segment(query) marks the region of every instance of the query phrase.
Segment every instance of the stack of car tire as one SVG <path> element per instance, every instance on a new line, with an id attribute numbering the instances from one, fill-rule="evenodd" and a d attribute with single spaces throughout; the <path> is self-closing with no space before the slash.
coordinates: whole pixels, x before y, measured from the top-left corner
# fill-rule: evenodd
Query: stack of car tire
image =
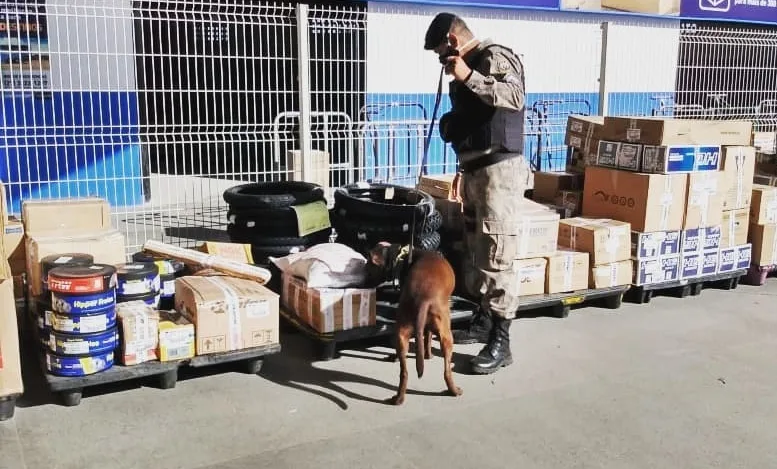
<path id="1" fill-rule="evenodd" d="M 228 220 L 227 231 L 231 242 L 251 245 L 254 262 L 258 264 L 268 264 L 268 257 L 281 257 L 304 250 L 314 245 L 329 242 L 331 234 L 331 227 L 305 236 L 300 236 L 295 206 L 304 205 L 316 202 L 326 202 L 323 188 L 315 184 L 297 181 L 252 183 L 235 186 L 225 191 L 223 197 L 228 206 Z"/>
<path id="2" fill-rule="evenodd" d="M 436 251 L 440 245 L 440 235 L 438 231 L 442 223 L 442 216 L 435 208 L 433 197 L 422 191 L 397 185 L 373 183 L 358 183 L 338 188 L 334 194 L 334 207 L 331 212 L 330 218 L 337 234 L 337 242 L 351 247 L 361 253 L 365 253 L 379 242 L 383 241 L 407 244 L 413 238 L 414 247 Z"/>

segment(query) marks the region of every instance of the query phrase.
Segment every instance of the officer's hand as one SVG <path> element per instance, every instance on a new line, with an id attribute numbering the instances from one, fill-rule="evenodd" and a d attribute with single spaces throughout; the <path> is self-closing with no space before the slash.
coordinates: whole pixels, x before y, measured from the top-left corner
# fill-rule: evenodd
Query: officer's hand
<path id="1" fill-rule="evenodd" d="M 470 68 L 463 59 L 459 56 L 454 56 L 452 57 L 448 57 L 447 62 L 445 69 L 446 74 L 451 75 L 457 80 L 463 82 L 470 76 L 471 72 Z"/>

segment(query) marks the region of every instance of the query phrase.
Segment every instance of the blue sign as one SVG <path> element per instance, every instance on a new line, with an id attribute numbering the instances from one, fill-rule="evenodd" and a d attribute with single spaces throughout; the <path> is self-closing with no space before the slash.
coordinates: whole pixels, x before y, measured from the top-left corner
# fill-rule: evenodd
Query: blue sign
<path id="1" fill-rule="evenodd" d="M 525 8 L 537 9 L 560 10 L 559 0 L 369 0 L 372 1 L 398 3 L 411 3 L 433 5 L 463 6 L 520 9 Z"/>
<path id="2" fill-rule="evenodd" d="M 683 0 L 681 4 L 681 17 L 686 18 L 732 21 L 771 23 L 777 23 L 777 0 Z"/>

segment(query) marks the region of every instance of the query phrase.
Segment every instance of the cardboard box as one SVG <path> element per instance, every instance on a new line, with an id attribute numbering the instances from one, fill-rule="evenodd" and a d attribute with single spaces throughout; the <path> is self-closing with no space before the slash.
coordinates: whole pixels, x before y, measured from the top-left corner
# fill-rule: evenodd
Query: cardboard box
<path id="1" fill-rule="evenodd" d="M 697 252 L 681 254 L 680 280 L 683 280 L 695 278 L 700 276 L 703 259 L 703 253 L 700 251 Z"/>
<path id="2" fill-rule="evenodd" d="M 716 274 L 718 272 L 719 252 L 719 248 L 714 250 L 708 250 L 702 252 L 702 259 L 700 275 L 704 276 Z"/>
<path id="3" fill-rule="evenodd" d="M 196 354 L 200 355 L 237 350 L 279 343 L 279 296 L 255 281 L 224 276 L 212 277 L 188 276 L 176 279 L 175 303 L 176 309 L 195 325 L 196 341 Z"/>
<path id="4" fill-rule="evenodd" d="M 631 260 L 624 260 L 615 263 L 596 266 L 592 267 L 589 279 L 589 288 L 596 289 L 613 287 L 631 284 L 633 275 L 633 264 Z"/>
<path id="5" fill-rule="evenodd" d="M 368 289 L 348 288 L 344 289 L 326 288 L 308 288 L 304 280 L 285 273 L 281 275 L 283 283 L 281 301 L 286 310 L 293 313 L 300 319 L 319 333 L 326 333 L 351 329 L 361 327 L 375 325 L 376 321 L 376 289 Z"/>
<path id="6" fill-rule="evenodd" d="M 717 172 L 692 173 L 687 176 L 688 180 L 686 204 L 683 225 L 684 230 L 695 228 L 720 225 L 722 220 L 723 193 L 722 172 Z"/>
<path id="7" fill-rule="evenodd" d="M 777 132 L 771 131 L 766 132 L 762 131 L 755 131 L 753 134 L 753 145 L 758 152 L 767 155 L 777 155 Z"/>
<path id="8" fill-rule="evenodd" d="M 562 216 L 562 218 L 567 218 L 579 216 L 582 211 L 582 205 L 583 191 L 561 191 L 556 197 L 553 204 L 557 207 L 563 207 L 568 215 L 566 216 Z"/>
<path id="9" fill-rule="evenodd" d="M 5 248 L 6 257 L 10 266 L 11 272 L 13 276 L 17 276 L 26 272 L 26 262 L 24 238 L 24 227 L 21 221 L 14 217 L 9 217 L 3 228 L 3 244 Z"/>
<path id="10" fill-rule="evenodd" d="M 568 146 L 578 150 L 585 155 L 590 155 L 595 157 L 597 155 L 601 140 L 592 137 L 579 134 L 567 134 L 566 141 Z"/>
<path id="11" fill-rule="evenodd" d="M 514 223 L 501 220 L 484 220 L 482 229 L 485 234 L 510 235 L 516 237 L 517 251 L 512 257 L 518 259 L 527 259 L 546 256 L 552 254 L 556 251 L 558 238 L 559 214 L 540 204 L 527 199 L 522 199 L 521 206 Z"/>
<path id="12" fill-rule="evenodd" d="M 681 242 L 681 231 L 664 231 L 645 233 L 631 231 L 631 257 L 638 259 L 644 259 L 676 254 L 680 254 Z"/>
<path id="13" fill-rule="evenodd" d="M 254 260 L 252 256 L 252 248 L 250 244 L 246 244 L 219 242 L 206 241 L 197 248 L 201 252 L 217 256 L 237 262 L 250 264 L 254 264 Z"/>
<path id="14" fill-rule="evenodd" d="M 563 191 L 579 191 L 583 189 L 584 175 L 579 173 L 563 172 L 541 172 L 539 171 L 534 173 L 534 183 L 533 196 L 534 200 L 541 202 L 554 202 L 557 196 Z"/>
<path id="15" fill-rule="evenodd" d="M 27 236 L 25 241 L 26 247 L 28 284 L 32 296 L 40 295 L 42 291 L 42 283 L 40 265 L 40 260 L 49 255 L 71 252 L 80 252 L 93 255 L 96 263 L 102 263 L 112 265 L 118 265 L 126 262 L 125 245 L 124 235 L 115 230 L 104 230 L 85 234 L 74 235 L 69 237 L 47 236 L 32 234 Z"/>
<path id="16" fill-rule="evenodd" d="M 768 186 L 777 187 L 777 176 L 769 174 L 759 173 L 757 169 L 753 179 L 754 184 Z"/>
<path id="17" fill-rule="evenodd" d="M 621 144 L 620 142 L 606 141 L 600 141 L 597 151 L 596 156 L 595 164 L 600 167 L 617 168 L 618 156 Z"/>
<path id="18" fill-rule="evenodd" d="M 417 185 L 418 190 L 425 192 L 435 198 L 454 200 L 457 192 L 454 190 L 453 183 L 455 176 L 455 172 L 454 174 L 434 175 L 427 175 L 421 176 L 419 183 Z"/>
<path id="19" fill-rule="evenodd" d="M 703 251 L 712 250 L 716 251 L 721 247 L 722 233 L 721 225 L 716 226 L 689 229 L 682 232 L 681 250 L 683 254 L 695 253 Z"/>
<path id="20" fill-rule="evenodd" d="M 303 158 L 301 150 L 289 150 L 287 153 L 287 162 L 290 164 L 288 170 L 291 171 L 292 180 L 297 181 L 304 181 L 317 184 L 323 188 L 325 194 L 330 194 L 330 156 L 329 152 L 315 149 L 311 149 L 308 155 L 307 163 L 309 166 L 308 174 L 303 176 Z"/>
<path id="21" fill-rule="evenodd" d="M 700 172 L 717 172 L 720 167 L 721 146 L 648 146 L 643 146 L 641 171 L 646 173 L 665 174 L 670 174 Z"/>
<path id="22" fill-rule="evenodd" d="M 651 259 L 634 260 L 634 279 L 633 284 L 639 286 L 675 281 L 679 280 L 681 270 L 680 255 L 672 255 Z"/>
<path id="23" fill-rule="evenodd" d="M 753 253 L 751 244 L 745 244 L 727 248 L 721 248 L 718 263 L 718 273 L 726 273 L 749 268 L 751 263 Z"/>
<path id="24" fill-rule="evenodd" d="M 585 252 L 578 252 L 562 248 L 555 255 L 547 257 L 547 271 L 545 293 L 550 294 L 555 293 L 568 292 L 587 288 L 589 272 L 589 254 Z"/>
<path id="25" fill-rule="evenodd" d="M 142 301 L 133 301 L 116 304 L 116 312 L 120 331 L 121 353 L 117 354 L 119 363 L 128 366 L 134 365 L 158 359 L 157 351 L 159 338 L 159 313 L 151 306 Z"/>
<path id="26" fill-rule="evenodd" d="M 517 273 L 518 279 L 517 291 L 519 296 L 539 295 L 544 293 L 545 289 L 545 282 L 547 266 L 547 260 L 544 258 L 533 258 L 531 259 L 519 259 L 514 262 L 514 269 Z"/>
<path id="27" fill-rule="evenodd" d="M 21 363 L 19 341 L 18 337 L 19 333 L 13 287 L 13 281 L 8 278 L 0 279 L 0 397 L 21 395 L 24 391 L 21 370 Z"/>
<path id="28" fill-rule="evenodd" d="M 572 148 L 568 156 L 566 164 L 566 171 L 571 172 L 577 172 L 584 173 L 586 167 L 593 165 L 595 166 L 598 148 L 598 142 L 593 148 L 592 151 L 584 151 L 576 148 Z"/>
<path id="29" fill-rule="evenodd" d="M 64 198 L 60 199 L 26 200 L 22 204 L 22 218 L 27 236 L 42 235 L 64 237 L 71 235 L 79 235 L 104 230 L 111 228 L 111 213 L 109 204 L 106 200 L 99 198 Z"/>
<path id="30" fill-rule="evenodd" d="M 604 117 L 600 116 L 573 115 L 569 115 L 567 120 L 566 135 L 575 134 L 582 135 L 586 137 L 591 137 L 600 138 L 603 129 Z M 565 141 L 565 145 L 570 145 L 569 141 Z"/>
<path id="31" fill-rule="evenodd" d="M 594 266 L 613 263 L 630 258 L 631 248 L 631 231 L 628 223 L 606 219 L 571 218 L 560 221 L 559 228 L 558 245 L 577 251 L 589 253 L 590 265 Z"/>
<path id="32" fill-rule="evenodd" d="M 435 207 L 442 217 L 442 230 L 457 233 L 462 232 L 464 225 L 463 204 L 457 201 L 444 199 L 435 198 Z"/>
<path id="33" fill-rule="evenodd" d="M 602 7 L 629 12 L 662 15 L 679 15 L 680 11 L 680 0 L 601 0 Z"/>
<path id="34" fill-rule="evenodd" d="M 746 244 L 747 240 L 749 220 L 749 209 L 740 209 L 723 212 L 721 227 L 721 234 L 720 245 L 721 249 L 734 247 L 734 246 Z"/>
<path id="35" fill-rule="evenodd" d="M 752 185 L 752 196 L 750 210 L 750 222 L 757 224 L 777 223 L 777 187 L 761 185 Z"/>
<path id="36" fill-rule="evenodd" d="M 755 168 L 755 148 L 747 146 L 727 146 L 722 148 L 722 156 L 721 161 L 723 192 L 723 199 L 722 210 L 728 210 L 746 208 L 750 206 L 751 202 L 753 183 Z"/>
<path id="37" fill-rule="evenodd" d="M 752 246 L 752 261 L 755 265 L 762 266 L 766 266 L 777 265 L 777 224 L 771 223 L 769 224 L 751 224 L 749 230 L 749 235 Z"/>
<path id="38" fill-rule="evenodd" d="M 645 117 L 617 117 L 605 116 L 602 139 L 605 140 L 634 143 L 655 146 L 692 146 L 696 145 L 723 146 L 747 146 L 751 144 L 752 134 L 752 123 L 748 121 L 720 120 L 700 120 Z"/>
<path id="39" fill-rule="evenodd" d="M 561 5 L 561 10 L 571 10 L 592 11 L 601 10 L 601 0 L 562 0 Z"/>
<path id="40" fill-rule="evenodd" d="M 681 230 L 684 218 L 687 177 L 681 174 L 669 175 L 636 173 L 596 167 L 587 167 L 585 175 L 585 184 L 583 198 L 583 215 L 587 217 L 621 220 L 630 224 L 633 231 L 645 232 Z"/>
<path id="41" fill-rule="evenodd" d="M 159 345 L 158 352 L 159 360 L 163 362 L 188 359 L 195 356 L 195 330 L 194 325 L 181 314 L 174 311 L 159 311 L 159 323 L 158 327 L 159 331 Z"/>

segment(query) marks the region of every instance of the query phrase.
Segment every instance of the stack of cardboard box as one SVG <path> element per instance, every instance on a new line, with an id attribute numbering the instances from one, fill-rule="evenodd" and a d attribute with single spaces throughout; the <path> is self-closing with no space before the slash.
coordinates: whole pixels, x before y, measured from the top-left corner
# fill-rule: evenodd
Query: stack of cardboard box
<path id="1" fill-rule="evenodd" d="M 745 196 L 753 171 L 755 152 L 751 144 L 752 124 L 748 122 L 605 117 L 599 133 L 600 138 L 596 155 L 590 158 L 586 169 L 582 212 L 584 216 L 619 220 L 630 224 L 632 233 L 633 284 L 642 285 L 690 278 L 747 267 L 750 261 L 750 247 L 747 243 L 746 217 L 749 198 Z"/>
<path id="2" fill-rule="evenodd" d="M 24 389 L 22 379 L 18 328 L 13 271 L 19 272 L 18 243 L 14 244 L 14 240 L 18 241 L 19 236 L 14 232 L 13 223 L 9 220 L 5 203 L 5 190 L 0 184 L 0 229 L 3 234 L 0 238 L 0 399 L 8 397 L 14 397 L 23 393 Z M 10 248 L 6 246 L 6 241 L 9 241 Z M 12 417 L 12 413 L 3 417 Z M 10 232 L 5 228 L 11 228 Z M 9 264 L 8 258 L 12 259 Z M 22 269 L 19 275 L 23 273 Z"/>
<path id="3" fill-rule="evenodd" d="M 559 227 L 559 245 L 565 248 L 586 253 L 589 260 L 590 269 L 586 265 L 584 278 L 589 288 L 605 288 L 631 284 L 632 275 L 630 230 L 630 224 L 610 219 L 576 218 L 561 220 Z"/>
<path id="4" fill-rule="evenodd" d="M 564 172 L 535 172 L 534 177 L 533 200 L 541 203 L 555 210 L 560 214 L 561 218 L 568 218 L 577 216 L 580 214 L 582 203 L 582 192 L 584 181 L 584 174 L 580 172 L 568 171 Z"/>
<path id="5" fill-rule="evenodd" d="M 768 267 L 777 265 L 777 187 L 754 185 L 752 191 L 752 200 L 750 208 L 750 218 L 749 239 L 753 247 L 753 264 L 759 267 Z"/>

